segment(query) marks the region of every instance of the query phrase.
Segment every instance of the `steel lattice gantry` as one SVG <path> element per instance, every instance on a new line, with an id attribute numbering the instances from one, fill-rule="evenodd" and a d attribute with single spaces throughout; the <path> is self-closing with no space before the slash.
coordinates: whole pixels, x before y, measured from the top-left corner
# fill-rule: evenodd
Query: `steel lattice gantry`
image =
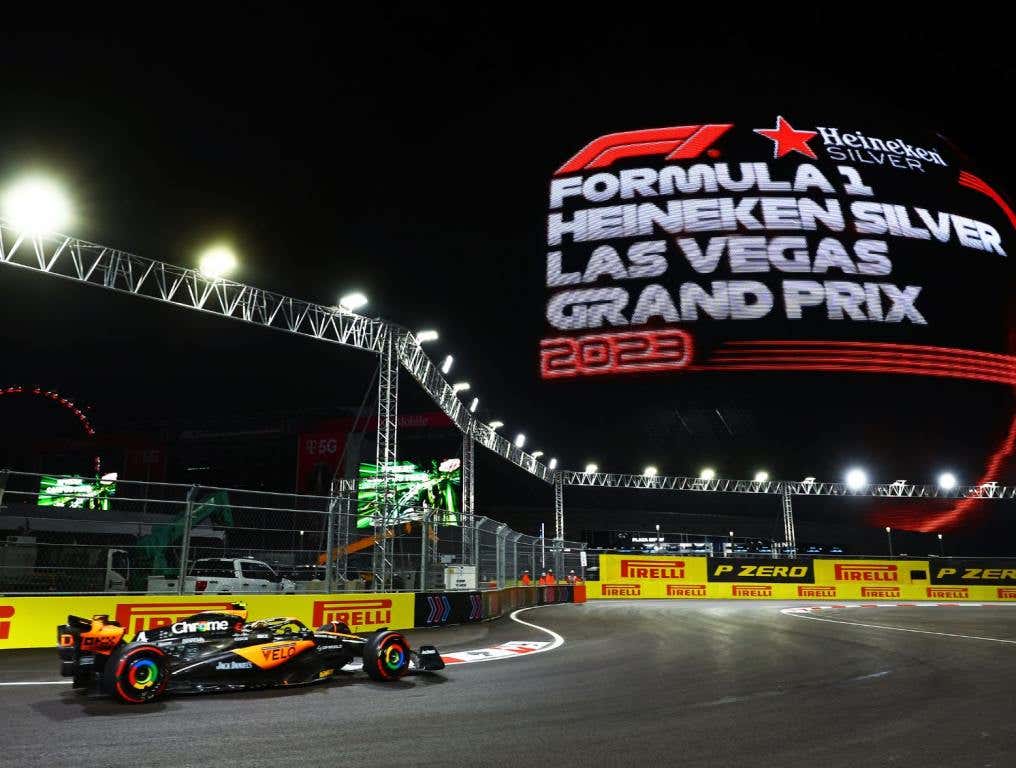
<path id="1" fill-rule="evenodd" d="M 533 456 L 515 446 L 471 414 L 410 331 L 392 323 L 352 313 L 335 307 L 296 299 L 230 280 L 208 277 L 193 269 L 183 268 L 65 235 L 27 236 L 0 219 L 0 263 L 88 285 L 371 352 L 380 356 L 377 457 L 382 474 L 381 515 L 375 526 L 375 563 L 382 577 L 374 580 L 376 588 L 386 588 L 391 576 L 391 543 L 387 533 L 392 501 L 386 470 L 394 464 L 397 455 L 398 367 L 404 367 L 465 436 L 547 483 L 551 482 L 551 472 Z"/>

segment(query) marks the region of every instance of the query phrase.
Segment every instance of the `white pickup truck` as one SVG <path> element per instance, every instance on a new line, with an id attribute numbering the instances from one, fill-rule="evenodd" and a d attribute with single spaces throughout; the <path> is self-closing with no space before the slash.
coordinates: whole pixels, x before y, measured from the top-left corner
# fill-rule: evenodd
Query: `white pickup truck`
<path id="1" fill-rule="evenodd" d="M 258 560 L 243 558 L 202 558 L 194 562 L 184 582 L 183 594 L 238 594 L 261 593 L 294 593 L 297 589 L 295 583 L 278 575 L 268 564 Z M 148 580 L 148 592 L 153 593 L 167 593 L 174 594 L 178 592 L 178 579 L 152 575 Z"/>

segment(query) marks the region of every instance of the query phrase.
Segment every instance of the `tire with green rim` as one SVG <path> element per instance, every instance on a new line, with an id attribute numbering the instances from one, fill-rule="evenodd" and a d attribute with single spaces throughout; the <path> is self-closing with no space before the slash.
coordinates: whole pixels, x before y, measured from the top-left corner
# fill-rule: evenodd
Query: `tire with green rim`
<path id="1" fill-rule="evenodd" d="M 405 675 L 409 668 L 410 660 L 410 645 L 404 636 L 397 632 L 380 632 L 370 637 L 364 649 L 363 658 L 363 668 L 371 679 L 383 682 L 395 681 Z"/>
<path id="2" fill-rule="evenodd" d="M 169 677 L 169 658 L 159 647 L 145 645 L 133 647 L 126 646 L 114 652 L 106 664 L 102 679 L 103 690 L 124 703 L 141 704 L 154 701 L 164 695 Z"/>

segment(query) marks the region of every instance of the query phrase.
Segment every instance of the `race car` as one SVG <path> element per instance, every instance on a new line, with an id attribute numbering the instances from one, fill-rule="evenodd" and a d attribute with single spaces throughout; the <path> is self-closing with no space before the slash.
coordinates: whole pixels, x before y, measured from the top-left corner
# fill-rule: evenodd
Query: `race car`
<path id="1" fill-rule="evenodd" d="M 444 669 L 444 662 L 434 646 L 421 646 L 418 652 L 412 651 L 406 638 L 396 631 L 381 630 L 365 635 L 353 634 L 343 622 L 331 622 L 312 631 L 296 618 L 281 617 L 248 622 L 246 607 L 234 603 L 231 609 L 201 612 L 161 628 L 141 631 L 130 641 L 125 640 L 126 629 L 103 614 L 89 619 L 70 615 L 66 624 L 58 627 L 58 643 L 62 676 L 73 678 L 73 688 L 89 688 L 98 683 L 100 690 L 128 704 L 145 704 L 173 692 L 237 691 L 282 686 L 294 686 L 326 681 L 356 659 L 362 659 L 363 669 L 372 680 L 393 682 L 412 669 L 428 672 Z"/>

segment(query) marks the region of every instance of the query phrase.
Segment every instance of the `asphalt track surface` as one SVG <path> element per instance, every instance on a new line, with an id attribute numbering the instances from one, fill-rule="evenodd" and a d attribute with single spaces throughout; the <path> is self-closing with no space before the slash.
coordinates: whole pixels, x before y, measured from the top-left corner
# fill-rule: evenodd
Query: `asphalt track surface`
<path id="1" fill-rule="evenodd" d="M 716 601 L 605 601 L 532 609 L 519 616 L 563 635 L 565 644 L 550 652 L 453 667 L 438 675 L 412 677 L 391 685 L 372 683 L 360 672 L 320 686 L 254 693 L 177 697 L 149 706 L 132 707 L 74 693 L 65 685 L 0 686 L 0 764 L 7 766 L 363 766 L 562 766 L 647 765 L 816 767 L 849 766 L 1016 766 L 1016 606 L 831 609 L 806 615 L 781 613 L 788 603 Z M 489 646 L 509 640 L 550 641 L 546 634 L 507 620 L 412 634 L 412 641 L 437 643 L 443 652 Z M 56 680 L 55 651 L 0 653 L 0 682 Z"/>

